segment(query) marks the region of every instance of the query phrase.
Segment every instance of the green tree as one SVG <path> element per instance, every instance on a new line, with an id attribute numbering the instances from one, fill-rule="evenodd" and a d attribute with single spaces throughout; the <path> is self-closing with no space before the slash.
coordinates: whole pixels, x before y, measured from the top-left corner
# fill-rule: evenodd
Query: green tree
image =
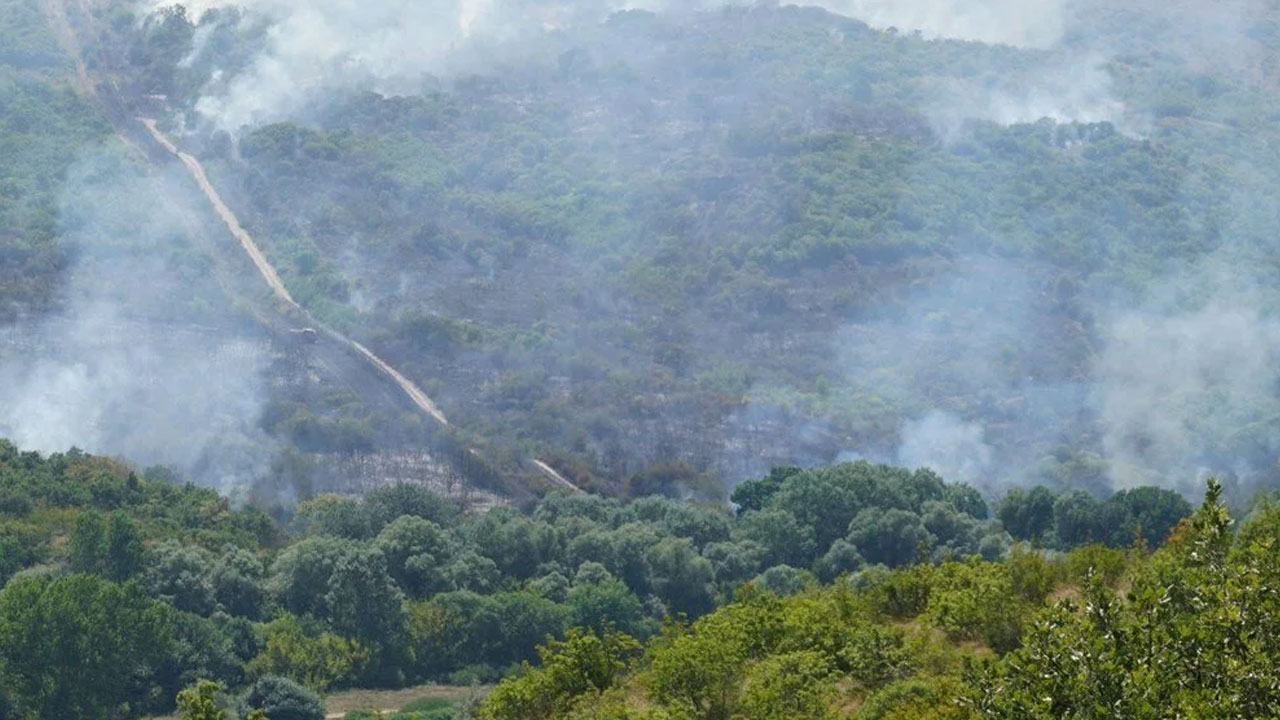
<path id="1" fill-rule="evenodd" d="M 813 528 L 805 525 L 789 511 L 776 508 L 745 513 L 740 519 L 735 533 L 740 540 L 751 542 L 764 549 L 764 554 L 760 561 L 762 565 L 769 566 L 784 564 L 800 567 L 806 567 L 811 564 L 818 547 Z"/>
<path id="2" fill-rule="evenodd" d="M 1016 539 L 1035 541 L 1043 539 L 1053 527 L 1056 498 L 1050 490 L 1042 486 L 1037 486 L 1028 491 L 1018 488 L 1011 489 L 997 505 L 996 515 L 1009 533 Z"/>
<path id="3" fill-rule="evenodd" d="M 1104 539 L 1104 529 L 1098 524 L 1102 520 L 1100 504 L 1084 491 L 1076 491 L 1060 495 L 1055 502 L 1053 510 L 1056 535 L 1065 548 L 1076 547 Z"/>
<path id="4" fill-rule="evenodd" d="M 1156 547 L 1162 544 L 1174 527 L 1185 518 L 1192 514 L 1193 508 L 1179 493 L 1153 486 L 1119 491 L 1107 501 L 1106 505 L 1120 508 L 1126 521 L 1113 528 L 1111 542 L 1112 546 L 1123 547 L 1130 545 L 1139 538 L 1149 547 Z"/>
<path id="5" fill-rule="evenodd" d="M 801 468 L 793 466 L 778 466 L 771 469 L 770 474 L 761 479 L 744 482 L 735 489 L 731 496 L 731 501 L 738 506 L 740 512 L 744 512 L 764 509 L 788 479 L 803 472 Z"/>
<path id="6" fill-rule="evenodd" d="M 563 636 L 569 624 L 571 609 L 529 592 L 508 592 L 495 594 L 491 599 L 491 606 L 498 619 L 498 628 L 501 640 L 491 651 L 486 659 L 494 664 L 503 665 L 534 659 L 537 648 L 549 640 Z"/>
<path id="7" fill-rule="evenodd" d="M 544 720 L 561 715 L 586 694 L 599 695 L 611 688 L 639 653 L 640 645 L 632 638 L 622 633 L 610 631 L 600 634 L 575 629 L 562 641 L 553 641 L 538 649 L 542 667 L 535 668 L 526 663 L 520 675 L 506 679 L 488 696 L 476 713 L 477 720 Z"/>
<path id="8" fill-rule="evenodd" d="M 254 619 L 259 616 L 265 599 L 265 575 L 262 563 L 254 554 L 245 549 L 229 546 L 223 552 L 212 569 L 210 578 L 215 600 L 227 612 L 234 616 Z"/>
<path id="9" fill-rule="evenodd" d="M 105 556 L 103 560 L 106 576 L 116 582 L 124 582 L 139 573 L 143 566 L 143 551 L 142 536 L 136 525 L 128 515 L 121 511 L 112 512 L 107 525 Z"/>
<path id="10" fill-rule="evenodd" d="M 441 528 L 431 521 L 415 516 L 406 515 L 396 519 L 384 528 L 375 540 L 375 545 L 385 556 L 389 573 L 402 589 L 411 596 L 419 597 L 446 589 L 442 567 L 451 561 L 452 551 Z"/>
<path id="11" fill-rule="evenodd" d="M 417 484 L 403 483 L 373 490 L 364 497 L 364 504 L 378 527 L 383 527 L 404 516 L 419 518 L 431 522 L 440 527 L 448 528 L 455 525 L 460 514 L 458 506 L 455 502 L 442 497 Z"/>
<path id="12" fill-rule="evenodd" d="M 652 654 L 649 672 L 649 686 L 655 700 L 685 716 L 702 720 L 727 720 L 738 710 L 742 689 L 742 678 L 749 660 L 764 656 L 777 644 L 777 617 L 776 606 L 766 601 L 734 605 L 700 619 L 689 628 L 669 627 Z"/>
<path id="13" fill-rule="evenodd" d="M 818 578 L 825 582 L 832 582 L 842 574 L 855 572 L 863 567 L 866 561 L 854 545 L 843 538 L 835 541 L 825 555 L 814 564 L 814 571 Z"/>
<path id="14" fill-rule="evenodd" d="M 783 565 L 779 565 L 768 569 L 754 579 L 751 583 L 761 589 L 780 595 L 793 595 L 801 592 L 815 584 L 815 577 L 806 571 Z"/>
<path id="15" fill-rule="evenodd" d="M 367 678 L 384 678 L 399 672 L 398 664 L 404 660 L 408 645 L 407 618 L 403 605 L 404 597 L 387 572 L 385 557 L 374 548 L 358 545 L 350 552 L 337 559 L 327 584 L 323 605 L 324 614 L 337 634 L 354 639 L 371 652 L 368 671 L 377 675 L 366 675 Z"/>
<path id="16" fill-rule="evenodd" d="M 1271 639 L 1280 629 L 1280 618 L 1270 597 L 1280 577 L 1280 564 L 1273 550 L 1275 539 L 1236 544 L 1231 529 L 1232 520 L 1221 502 L 1221 485 L 1211 480 L 1204 504 L 1137 576 L 1123 602 L 1096 577 L 1086 590 L 1083 607 L 1067 602 L 1039 614 L 1024 638 L 1022 647 L 971 680 L 973 708 L 986 718 L 1147 718 L 1184 717 L 1222 718 L 1271 717 L 1280 709 L 1280 677 Z"/>
<path id="17" fill-rule="evenodd" d="M 219 705 L 216 695 L 224 690 L 221 684 L 207 680 L 201 680 L 197 684 L 182 691 L 178 694 L 176 702 L 179 718 L 183 720 L 224 720 L 227 716 L 226 711 Z"/>
<path id="18" fill-rule="evenodd" d="M 105 565 L 104 548 L 105 529 L 102 516 L 95 511 L 90 510 L 82 513 L 77 519 L 71 538 L 69 552 L 69 561 L 71 569 L 75 572 L 86 573 L 102 573 Z"/>
<path id="19" fill-rule="evenodd" d="M 612 627 L 633 636 L 647 635 L 644 625 L 643 607 L 639 599 L 619 580 L 611 576 L 601 581 L 576 585 L 569 591 L 567 601 L 571 611 L 573 625 L 592 629 L 600 633 Z"/>
<path id="20" fill-rule="evenodd" d="M 211 575 L 214 567 L 214 559 L 211 553 L 197 546 L 180 544 L 176 541 L 166 541 L 150 548 L 147 554 L 147 567 L 142 578 L 151 594 L 165 599 L 178 609 L 206 616 L 212 612 L 216 605 Z"/>
<path id="21" fill-rule="evenodd" d="M 891 567 L 907 564 L 929 552 L 934 545 L 935 539 L 927 529 L 919 516 L 910 511 L 895 509 L 886 510 L 869 509 L 862 512 L 849 524 L 847 540 L 871 563 L 882 563 Z"/>
<path id="22" fill-rule="evenodd" d="M 137 585 L 120 586 L 95 576 L 74 575 L 61 578 L 39 577 L 13 579 L 0 594 L 0 676 L 19 717 L 93 720 L 117 714 L 124 705 L 138 702 L 143 696 L 138 680 L 147 676 L 166 654 L 170 642 L 169 609 L 146 598 Z"/>
<path id="23" fill-rule="evenodd" d="M 477 552 L 493 561 L 506 576 L 524 580 L 534 576 L 540 564 L 554 556 L 557 542 L 554 530 L 547 524 L 529 520 L 511 508 L 499 507 L 469 522 L 465 528 L 466 535 Z"/>
<path id="24" fill-rule="evenodd" d="M 270 675 L 285 677 L 298 682 L 312 690 L 322 693 L 339 683 L 354 681 L 367 661 L 369 654 L 358 643 L 327 632 L 313 630 L 309 632 L 295 616 L 286 614 L 272 622 L 265 630 L 266 648 L 248 664 L 248 670 L 252 675 L 260 677 Z"/>
<path id="25" fill-rule="evenodd" d="M 266 676 L 253 683 L 244 693 L 241 702 L 250 711 L 259 711 L 271 720 L 325 720 L 324 706 L 318 695 L 288 679 L 272 676 Z"/>
<path id="26" fill-rule="evenodd" d="M 828 707 L 836 692 L 832 680 L 834 672 L 829 660 L 823 654 L 812 651 L 799 651 L 765 658 L 749 670 L 744 680 L 742 715 L 746 720 L 791 720 L 797 718 L 821 720 L 835 716 Z"/>
<path id="27" fill-rule="evenodd" d="M 756 575 L 762 569 L 766 551 L 764 547 L 755 542 L 744 540 L 732 542 L 712 543 L 703 548 L 702 555 L 711 562 L 717 584 L 733 587 L 745 582 Z"/>
<path id="28" fill-rule="evenodd" d="M 654 591 L 673 611 L 695 617 L 711 610 L 714 604 L 714 572 L 709 561 L 698 554 L 688 539 L 667 538 L 649 549 L 646 558 L 652 570 L 652 580 Z"/>

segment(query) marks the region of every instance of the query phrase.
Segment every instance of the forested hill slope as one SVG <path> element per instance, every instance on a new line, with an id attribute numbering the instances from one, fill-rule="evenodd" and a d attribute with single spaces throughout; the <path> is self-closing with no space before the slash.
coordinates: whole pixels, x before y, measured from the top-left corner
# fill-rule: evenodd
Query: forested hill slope
<path id="1" fill-rule="evenodd" d="M 988 45 L 881 29 L 810 7 L 738 7 L 695 13 L 629 12 L 540 36 L 461 75 L 428 76 L 381 95 L 322 73 L 284 98 L 292 114 L 273 107 L 261 62 L 284 61 L 253 12 L 167 13 L 112 41 L 119 72 L 138 96 L 160 94 L 304 305 L 362 338 L 437 397 L 450 417 L 492 443 L 495 457 L 531 448 L 579 484 L 616 491 L 651 464 L 670 486 L 713 487 L 764 472 L 771 462 L 823 463 L 849 456 L 917 463 L 993 487 L 1012 480 L 1096 489 L 1161 481 L 1195 490 L 1194 475 L 1206 467 L 1245 487 L 1271 482 L 1276 413 L 1271 372 L 1256 362 L 1276 350 L 1270 313 L 1276 173 L 1273 11 L 1263 4 L 1238 22 L 1192 4 L 1125 6 L 1070 3 L 1062 40 L 1048 49 Z M 238 101 L 265 106 L 238 126 L 212 110 Z"/>
<path id="2" fill-rule="evenodd" d="M 0 167 L 0 323 L 11 324 L 17 316 L 44 312 L 56 303 L 62 273 L 67 269 L 69 248 L 58 240 L 59 191 L 67 172 L 83 149 L 101 141 L 110 128 L 91 105 L 77 96 L 66 79 L 74 70 L 71 62 L 62 53 L 38 3 L 21 0 L 6 0 L 0 7 L 0 155 L 6 159 Z"/>
<path id="3" fill-rule="evenodd" d="M 543 459 L 578 486 L 613 493 L 660 491 L 714 496 L 778 463 L 821 464 L 862 457 L 920 466 L 993 489 L 1040 482 L 1098 492 L 1151 483 L 1197 492 L 1197 475 L 1216 471 L 1240 498 L 1274 480 L 1277 441 L 1275 280 L 1276 11 L 1266 0 L 1222 4 L 1051 2 L 1052 37 L 999 36 L 1001 25 L 976 34 L 863 21 L 815 8 L 766 5 L 623 11 L 573 23 L 548 10 L 538 23 L 493 31 L 446 63 L 427 50 L 397 58 L 377 53 L 422 19 L 418 11 L 347 18 L 327 3 L 307 16 L 333 40 L 318 46 L 287 7 L 251 1 L 148 8 L 103 0 L 65 6 L 98 90 L 136 115 L 156 116 L 183 148 L 199 154 L 215 184 L 309 311 L 367 345 L 440 403 L 460 439 L 511 477 L 533 472 L 523 458 Z M 48 451 L 80 443 L 174 465 L 225 488 L 269 481 L 284 497 L 334 485 L 328 467 L 408 462 L 422 447 L 417 419 L 322 378 L 323 364 L 264 341 L 245 317 L 260 297 L 226 292 L 237 276 L 212 260 L 181 178 L 141 171 L 95 111 L 72 92 L 74 63 L 60 54 L 41 3 L 4 0 L 5 167 L 0 205 L 5 333 L 0 375 L 9 379 L 0 428 Z M 145 395 L 164 411 L 130 416 L 143 431 L 123 438 L 100 419 Z M 102 325 L 128 326 L 129 346 L 102 348 Z M 183 411 L 182 390 L 199 387 L 201 411 Z M 127 370 L 146 362 L 158 393 Z M 187 450 L 164 432 L 180 425 Z M 178 327 L 201 338 L 174 343 Z"/>

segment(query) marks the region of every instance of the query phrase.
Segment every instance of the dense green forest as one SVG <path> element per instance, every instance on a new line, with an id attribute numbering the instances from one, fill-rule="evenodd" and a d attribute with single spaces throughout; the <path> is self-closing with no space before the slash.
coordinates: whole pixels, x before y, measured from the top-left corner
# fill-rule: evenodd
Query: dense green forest
<path id="1" fill-rule="evenodd" d="M 476 714 L 488 719 L 574 718 L 856 718 L 860 719 L 1063 718 L 1257 718 L 1274 716 L 1278 707 L 1274 642 L 1277 514 L 1272 507 L 1263 508 L 1235 531 L 1228 511 L 1220 503 L 1221 486 L 1211 482 L 1203 507 L 1177 527 L 1167 545 L 1151 555 L 1088 545 L 1055 559 L 1017 550 L 1001 563 L 972 558 L 848 578 L 820 590 L 798 585 L 772 592 L 753 585 L 741 590 L 733 603 L 689 624 L 671 624 L 644 646 L 619 631 L 574 633 L 541 649 L 541 664 L 499 685 Z"/>
<path id="2" fill-rule="evenodd" d="M 861 462 L 814 470 L 781 468 L 740 488 L 736 514 L 721 506 L 650 496 L 625 502 L 594 496 L 551 495 L 523 511 L 505 506 L 474 513 L 414 485 L 391 486 L 357 499 L 325 495 L 271 514 L 251 506 L 237 509 L 214 491 L 183 484 L 162 468 L 139 472 L 124 464 L 75 451 L 45 457 L 0 441 L 0 611 L 0 688 L 4 718 L 124 718 L 171 709 L 178 692 L 202 679 L 222 684 L 232 705 L 252 710 L 259 694 L 306 698 L 342 687 L 396 687 L 428 680 L 460 685 L 494 682 L 537 656 L 538 647 L 551 640 L 553 652 L 599 641 L 629 657 L 644 639 L 661 646 L 685 632 L 719 622 L 749 595 L 780 613 L 793 594 L 818 603 L 809 611 L 832 622 L 822 605 L 857 589 L 858 598 L 880 594 L 883 611 L 905 619 L 925 613 L 952 636 L 1006 652 L 1018 647 L 1036 609 L 1060 584 L 1081 583 L 1092 566 L 1112 579 L 1146 563 L 1146 548 L 1157 546 L 1192 510 L 1179 495 L 1152 487 L 1123 492 L 1099 501 L 1081 493 L 1056 495 L 1044 487 L 1009 493 L 992 506 L 971 486 L 946 483 L 935 474 Z M 902 636 L 877 632 L 859 639 L 877 652 L 902 653 Z M 943 610 L 928 604 L 930 586 L 958 593 Z M 512 691 L 504 688 L 490 705 L 497 708 Z"/>

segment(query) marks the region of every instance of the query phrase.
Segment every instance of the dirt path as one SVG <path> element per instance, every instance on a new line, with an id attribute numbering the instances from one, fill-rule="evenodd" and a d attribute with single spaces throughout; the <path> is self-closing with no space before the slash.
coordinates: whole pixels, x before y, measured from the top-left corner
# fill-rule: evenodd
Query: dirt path
<path id="1" fill-rule="evenodd" d="M 201 164 L 195 157 L 181 151 L 165 136 L 160 132 L 154 119 L 138 118 L 155 139 L 168 151 L 181 160 L 206 197 L 217 214 L 240 244 L 266 282 L 277 296 L 291 306 L 301 309 L 291 296 L 279 275 L 251 236 L 244 230 L 239 221 L 210 182 Z"/>
<path id="2" fill-rule="evenodd" d="M 418 407 L 438 421 L 441 425 L 448 426 L 449 422 L 433 401 L 419 388 L 394 368 L 381 359 L 363 345 L 353 340 L 347 339 L 351 346 L 364 356 L 381 371 L 392 379 Z"/>
<path id="3" fill-rule="evenodd" d="M 555 483 L 575 493 L 581 493 L 583 491 L 560 474 L 549 465 L 541 460 L 535 459 L 531 462 L 545 475 Z"/>
<path id="4" fill-rule="evenodd" d="M 261 275 L 278 298 L 310 317 L 292 297 L 280 276 L 250 234 L 245 230 L 232 210 L 228 207 L 210 181 L 201 163 L 193 156 L 182 151 L 158 129 L 156 120 L 147 118 L 138 119 L 160 145 L 183 162 L 217 214 L 250 258 Z M 436 404 L 414 383 L 363 345 L 331 329 L 325 328 L 326 332 L 341 342 L 347 344 L 367 360 L 383 374 L 392 380 L 417 407 L 445 427 L 450 423 Z"/>
<path id="5" fill-rule="evenodd" d="M 198 159 L 182 151 L 159 130 L 154 119 L 138 118 L 160 145 L 182 161 L 216 212 L 251 259 L 276 296 L 309 317 L 308 313 L 292 298 L 282 280 L 252 237 L 248 233 L 211 183 Z M 339 341 L 348 345 L 372 364 L 380 372 L 392 380 L 416 406 L 443 426 L 448 427 L 450 422 L 433 400 L 413 382 L 362 344 L 331 329 L 324 327 L 324 331 Z M 573 493 L 584 492 L 541 459 L 533 459 L 529 462 L 554 484 Z"/>

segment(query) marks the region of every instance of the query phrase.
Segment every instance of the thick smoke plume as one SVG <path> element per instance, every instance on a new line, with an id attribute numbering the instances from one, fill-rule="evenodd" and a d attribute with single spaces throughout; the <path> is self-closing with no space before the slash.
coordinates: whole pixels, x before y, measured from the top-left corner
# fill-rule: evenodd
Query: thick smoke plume
<path id="1" fill-rule="evenodd" d="M 291 118 L 329 91 L 359 87 L 393 94 L 414 93 L 428 77 L 450 77 L 515 59 L 529 41 L 603 21 L 618 11 L 690 12 L 754 3 L 744 0 L 383 0 L 376 3 L 340 0 L 301 3 L 290 0 L 200 0 L 187 4 L 193 18 L 214 7 L 237 7 L 270 20 L 267 47 L 243 72 L 215 77 L 196 110 L 226 131 Z M 1027 4 L 1011 0 L 930 0 L 926 2 L 889 2 L 882 0 L 819 0 L 800 4 L 813 5 L 881 27 L 892 27 L 934 38 L 952 38 L 1035 48 L 1055 46 L 1063 32 L 1062 1 Z M 1026 77 L 1016 85 L 963 90 L 963 103 L 951 102 L 947 118 L 970 107 L 969 116 L 1001 122 L 1025 122 L 1047 117 L 1068 121 L 1112 120 L 1115 116 L 1113 102 L 1102 96 L 1108 88 L 1095 65 L 1075 87 L 1061 73 L 1041 80 Z"/>
<path id="2" fill-rule="evenodd" d="M 929 467 L 953 482 L 984 483 L 991 477 L 993 452 L 985 440 L 985 431 L 980 425 L 963 422 L 949 413 L 935 411 L 918 420 L 905 423 L 902 432 L 902 442 L 896 458 L 897 464 L 911 468 Z"/>
<path id="3" fill-rule="evenodd" d="M 77 251 L 65 290 L 63 311 L 32 326 L 10 330 L 4 346 L 13 350 L 0 358 L 0 436 L 10 437 L 23 448 L 55 453 L 75 446 L 95 453 L 118 455 L 140 464 L 173 466 L 189 478 L 229 491 L 266 472 L 271 444 L 257 427 L 265 392 L 262 370 L 268 359 L 263 342 L 241 333 L 190 242 L 188 218 L 193 207 L 170 178 L 147 176 L 118 152 L 104 152 L 85 159 L 70 173 L 60 214 L 63 242 Z"/>
<path id="4" fill-rule="evenodd" d="M 1275 426 L 1280 378 L 1280 320 L 1265 309 L 1274 306 L 1275 296 L 1246 280 L 1248 273 L 1215 262 L 1174 276 L 1156 287 L 1140 307 L 1116 312 L 1109 322 L 1105 347 L 1096 369 L 1104 443 L 1113 481 L 1119 488 L 1147 484 L 1171 484 L 1193 492 L 1200 474 L 1224 473 L 1246 482 L 1257 482 L 1260 475 L 1275 473 L 1273 468 L 1256 466 L 1258 459 L 1273 457 L 1280 448 L 1280 433 Z"/>
<path id="5" fill-rule="evenodd" d="M 1106 67 L 1107 57 L 1096 53 L 1057 52 L 1045 56 L 1036 66 L 1026 71 L 994 74 L 975 79 L 954 80 L 936 89 L 936 99 L 929 109 L 930 116 L 941 137 L 949 139 L 960 136 L 966 123 L 975 120 L 1005 125 L 1032 123 L 1047 119 L 1060 123 L 1111 123 L 1128 135 L 1139 136 L 1145 133 L 1145 122 L 1131 116 L 1124 103 L 1115 94 L 1112 78 Z"/>

